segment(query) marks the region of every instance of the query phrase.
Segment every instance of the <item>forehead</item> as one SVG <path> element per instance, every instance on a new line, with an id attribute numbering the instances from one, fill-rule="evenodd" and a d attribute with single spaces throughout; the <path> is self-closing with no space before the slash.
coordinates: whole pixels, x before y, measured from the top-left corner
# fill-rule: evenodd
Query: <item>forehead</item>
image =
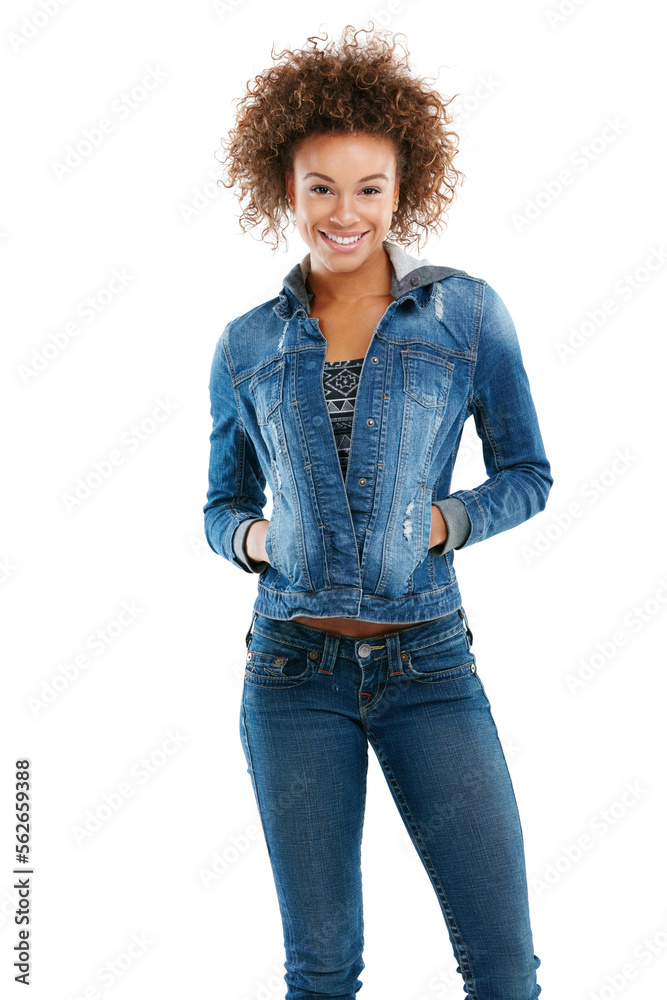
<path id="1" fill-rule="evenodd" d="M 331 173 L 334 169 L 347 176 L 353 176 L 369 167 L 382 171 L 389 176 L 394 172 L 396 161 L 396 151 L 394 143 L 385 136 L 379 136 L 369 133 L 348 134 L 321 134 L 309 135 L 300 142 L 294 154 L 294 165 L 300 176 L 309 170 L 324 169 L 322 164 L 327 163 L 331 169 L 324 172 Z M 371 173 L 368 168 L 365 173 Z"/>

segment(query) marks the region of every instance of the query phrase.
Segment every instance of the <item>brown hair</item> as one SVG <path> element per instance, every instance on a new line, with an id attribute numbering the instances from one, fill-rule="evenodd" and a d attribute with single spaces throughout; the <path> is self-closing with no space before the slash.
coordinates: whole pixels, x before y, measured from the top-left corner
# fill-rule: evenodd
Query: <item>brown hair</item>
<path id="1" fill-rule="evenodd" d="M 397 155 L 397 175 L 400 180 L 399 203 L 388 235 L 394 242 L 410 244 L 424 232 L 440 230 L 458 182 L 466 176 L 452 165 L 458 150 L 458 135 L 447 128 L 454 116 L 447 111 L 449 102 L 410 72 L 407 57 L 396 57 L 396 35 L 377 30 L 366 42 L 357 42 L 357 35 L 367 30 L 346 26 L 338 43 L 331 42 L 321 50 L 316 43 L 327 39 L 311 35 L 303 49 L 270 52 L 275 64 L 248 82 L 227 141 L 223 137 L 225 187 L 238 186 L 242 210 L 238 223 L 244 231 L 266 221 L 260 236 L 273 235 L 277 250 L 287 224 L 286 171 L 292 172 L 294 156 L 300 142 L 312 134 L 371 132 L 393 140 Z"/>

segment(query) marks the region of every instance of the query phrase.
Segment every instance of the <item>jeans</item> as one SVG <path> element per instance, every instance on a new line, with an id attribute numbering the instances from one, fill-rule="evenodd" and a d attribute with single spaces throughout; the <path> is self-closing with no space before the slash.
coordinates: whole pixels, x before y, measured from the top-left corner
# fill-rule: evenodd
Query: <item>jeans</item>
<path id="1" fill-rule="evenodd" d="M 542 991 L 535 978 L 540 961 L 533 951 L 523 837 L 513 786 L 488 699 L 478 673 L 465 611 L 461 607 L 444 616 L 373 638 L 358 639 L 256 614 L 246 639 L 247 651 L 240 715 L 240 733 L 271 864 L 284 931 L 286 1000 L 353 1000 L 361 985 L 363 933 L 361 850 L 369 742 L 377 756 L 392 795 L 437 896 L 466 995 L 474 1000 L 535 1000 Z"/>

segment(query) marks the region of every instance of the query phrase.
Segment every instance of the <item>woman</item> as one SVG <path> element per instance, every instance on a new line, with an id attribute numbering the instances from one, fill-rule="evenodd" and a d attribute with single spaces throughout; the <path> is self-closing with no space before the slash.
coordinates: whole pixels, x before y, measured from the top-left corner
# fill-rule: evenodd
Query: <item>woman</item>
<path id="1" fill-rule="evenodd" d="M 228 178 L 249 201 L 240 219 L 277 237 L 287 208 L 310 253 L 287 274 L 280 294 L 228 323 L 215 348 L 210 385 L 213 424 L 205 530 L 212 549 L 259 578 L 249 635 L 239 729 L 267 844 L 284 928 L 287 1000 L 354 999 L 364 966 L 360 852 L 370 743 L 437 895 L 467 994 L 476 1000 L 534 1000 L 539 995 L 529 913 L 522 831 L 510 776 L 477 664 L 453 566 L 453 552 L 523 522 L 544 508 L 552 482 L 514 326 L 498 294 L 482 279 L 414 257 L 387 236 L 406 242 L 439 225 L 460 175 L 453 165 L 457 142 L 442 98 L 413 76 L 391 40 L 377 33 L 361 44 L 350 25 L 339 42 L 318 50 L 315 38 L 254 79 L 229 138 Z M 489 478 L 475 489 L 448 492 L 463 423 L 473 413 Z M 263 518 L 267 482 L 273 495 L 271 519 Z"/>

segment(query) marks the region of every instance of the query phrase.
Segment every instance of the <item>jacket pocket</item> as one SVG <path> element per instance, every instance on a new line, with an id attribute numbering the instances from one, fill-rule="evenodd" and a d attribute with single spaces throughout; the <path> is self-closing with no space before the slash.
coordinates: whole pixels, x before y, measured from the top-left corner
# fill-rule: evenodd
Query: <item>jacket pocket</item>
<path id="1" fill-rule="evenodd" d="M 449 393 L 454 369 L 454 363 L 440 356 L 411 348 L 401 352 L 403 362 L 404 392 L 422 406 L 428 408 L 445 407 Z"/>
<path id="2" fill-rule="evenodd" d="M 269 423 L 272 414 L 282 402 L 284 371 L 284 363 L 282 359 L 262 369 L 252 377 L 249 383 L 249 391 L 253 400 L 258 424 L 263 426 Z"/>

